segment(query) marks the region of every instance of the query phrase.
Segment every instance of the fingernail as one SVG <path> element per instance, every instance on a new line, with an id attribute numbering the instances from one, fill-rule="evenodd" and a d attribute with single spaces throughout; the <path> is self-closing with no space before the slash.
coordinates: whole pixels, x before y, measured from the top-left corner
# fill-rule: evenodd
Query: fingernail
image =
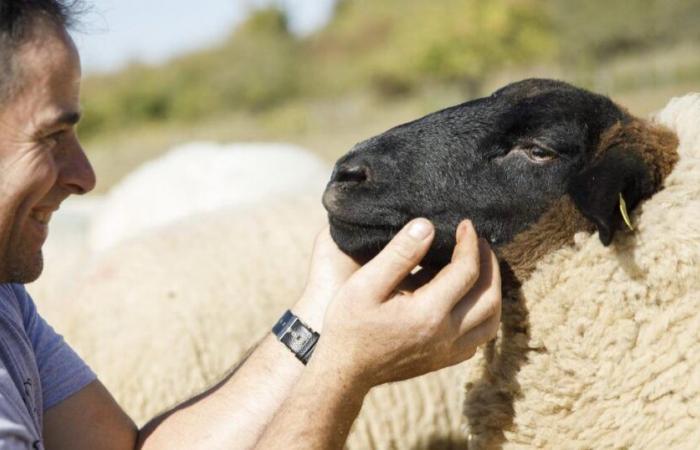
<path id="1" fill-rule="evenodd" d="M 457 235 L 456 237 L 458 241 L 462 241 L 461 240 L 465 234 L 470 228 L 470 226 L 471 222 L 467 220 L 463 220 L 458 227 L 457 231 Z"/>
<path id="2" fill-rule="evenodd" d="M 429 236 L 431 232 L 432 226 L 428 220 L 420 218 L 422 219 L 416 219 L 410 226 L 408 232 L 410 236 L 418 240 L 423 240 Z"/>
<path id="3" fill-rule="evenodd" d="M 465 223 L 463 222 L 459 224 L 456 233 L 456 237 L 457 241 L 460 241 L 465 230 Z"/>

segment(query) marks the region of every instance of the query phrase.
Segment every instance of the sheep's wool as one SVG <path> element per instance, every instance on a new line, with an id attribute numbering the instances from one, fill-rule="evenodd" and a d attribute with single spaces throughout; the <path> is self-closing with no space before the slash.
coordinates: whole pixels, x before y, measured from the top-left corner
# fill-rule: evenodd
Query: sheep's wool
<path id="1" fill-rule="evenodd" d="M 207 142 L 194 142 L 177 147 L 166 154 L 141 166 L 110 190 L 91 227 L 89 234 L 89 245 L 94 250 L 104 250 L 122 241 L 199 213 L 212 212 L 226 208 L 245 208 L 282 196 L 322 190 L 328 179 L 329 167 L 317 157 L 304 149 L 290 144 L 260 143 L 238 143 L 223 145 Z"/>
<path id="2" fill-rule="evenodd" d="M 578 234 L 573 247 L 560 249 L 543 260 L 522 287 L 528 314 L 530 337 L 526 359 L 512 364 L 511 383 L 515 396 L 510 407 L 509 427 L 495 426 L 479 433 L 469 426 L 475 407 L 465 406 L 467 434 L 472 448 L 506 447 L 577 448 L 696 448 L 700 445 L 700 253 L 700 93 L 674 99 L 652 119 L 676 131 L 680 140 L 680 161 L 665 182 L 665 188 L 641 205 L 633 216 L 635 232 L 619 232 L 610 248 L 603 247 L 596 235 Z M 487 378 L 509 372 L 484 374 L 485 356 L 481 354 L 475 365 L 470 365 L 468 389 L 475 389 Z M 477 406 L 484 409 L 504 407 L 496 404 L 508 396 L 493 396 L 494 403 Z"/>

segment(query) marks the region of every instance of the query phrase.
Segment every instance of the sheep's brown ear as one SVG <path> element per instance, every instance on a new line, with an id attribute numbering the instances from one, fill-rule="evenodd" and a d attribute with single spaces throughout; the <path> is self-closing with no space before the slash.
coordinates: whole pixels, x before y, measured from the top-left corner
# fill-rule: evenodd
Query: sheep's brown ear
<path id="1" fill-rule="evenodd" d="M 640 156 L 628 151 L 617 148 L 611 148 L 603 156 L 591 166 L 585 169 L 570 180 L 569 193 L 574 203 L 584 216 L 594 223 L 598 230 L 601 242 L 606 246 L 610 244 L 616 230 L 624 223 L 619 207 L 619 196 L 622 195 L 631 211 L 642 199 L 651 195 L 655 191 L 650 171 Z"/>
<path id="2" fill-rule="evenodd" d="M 581 212 L 597 226 L 601 242 L 606 246 L 610 244 L 616 230 L 624 223 L 619 207 L 619 198 L 621 193 L 630 211 L 635 208 L 640 201 L 652 195 L 657 191 L 678 160 L 677 148 L 678 142 L 676 135 L 666 128 L 637 119 L 633 119 L 624 124 L 619 123 L 610 129 L 602 138 L 593 163 L 571 179 L 569 194 Z"/>

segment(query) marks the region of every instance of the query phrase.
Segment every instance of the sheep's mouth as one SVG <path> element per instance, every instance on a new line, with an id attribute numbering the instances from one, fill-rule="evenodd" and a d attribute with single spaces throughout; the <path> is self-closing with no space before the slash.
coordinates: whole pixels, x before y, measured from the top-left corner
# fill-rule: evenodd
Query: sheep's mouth
<path id="1" fill-rule="evenodd" d="M 389 224 L 367 223 L 365 222 L 349 221 L 336 215 L 329 214 L 329 222 L 331 226 L 336 227 L 350 231 L 357 231 L 374 230 L 395 233 L 403 226 L 403 224 L 393 225 Z"/>
<path id="2" fill-rule="evenodd" d="M 366 263 L 380 252 L 395 236 L 405 223 L 394 225 L 361 224 L 354 222 L 348 222 L 329 214 L 330 232 L 333 239 L 340 249 L 361 264 Z M 437 226 L 435 238 L 427 254 L 420 264 L 422 267 L 438 268 L 442 267 L 448 263 L 454 243 L 450 233 L 443 233 L 441 228 Z"/>
<path id="3" fill-rule="evenodd" d="M 400 226 L 385 224 L 371 223 L 367 223 L 355 221 L 350 221 L 333 214 L 328 214 L 331 236 L 341 250 L 352 257 L 357 261 L 362 264 L 368 261 L 376 255 L 393 237 L 400 228 Z"/>

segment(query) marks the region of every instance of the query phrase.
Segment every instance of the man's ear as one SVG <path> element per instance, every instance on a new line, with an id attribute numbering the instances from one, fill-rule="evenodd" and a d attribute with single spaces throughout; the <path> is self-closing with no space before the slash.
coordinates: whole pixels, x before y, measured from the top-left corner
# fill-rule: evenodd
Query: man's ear
<path id="1" fill-rule="evenodd" d="M 616 147 L 607 150 L 601 157 L 590 166 L 573 177 L 569 185 L 569 194 L 577 207 L 597 228 L 601 242 L 606 246 L 610 244 L 615 232 L 622 225 L 623 220 L 619 207 L 619 199 L 620 193 L 631 211 L 643 199 L 653 194 L 655 189 L 651 174 L 651 170 L 640 156 L 629 150 Z"/>

